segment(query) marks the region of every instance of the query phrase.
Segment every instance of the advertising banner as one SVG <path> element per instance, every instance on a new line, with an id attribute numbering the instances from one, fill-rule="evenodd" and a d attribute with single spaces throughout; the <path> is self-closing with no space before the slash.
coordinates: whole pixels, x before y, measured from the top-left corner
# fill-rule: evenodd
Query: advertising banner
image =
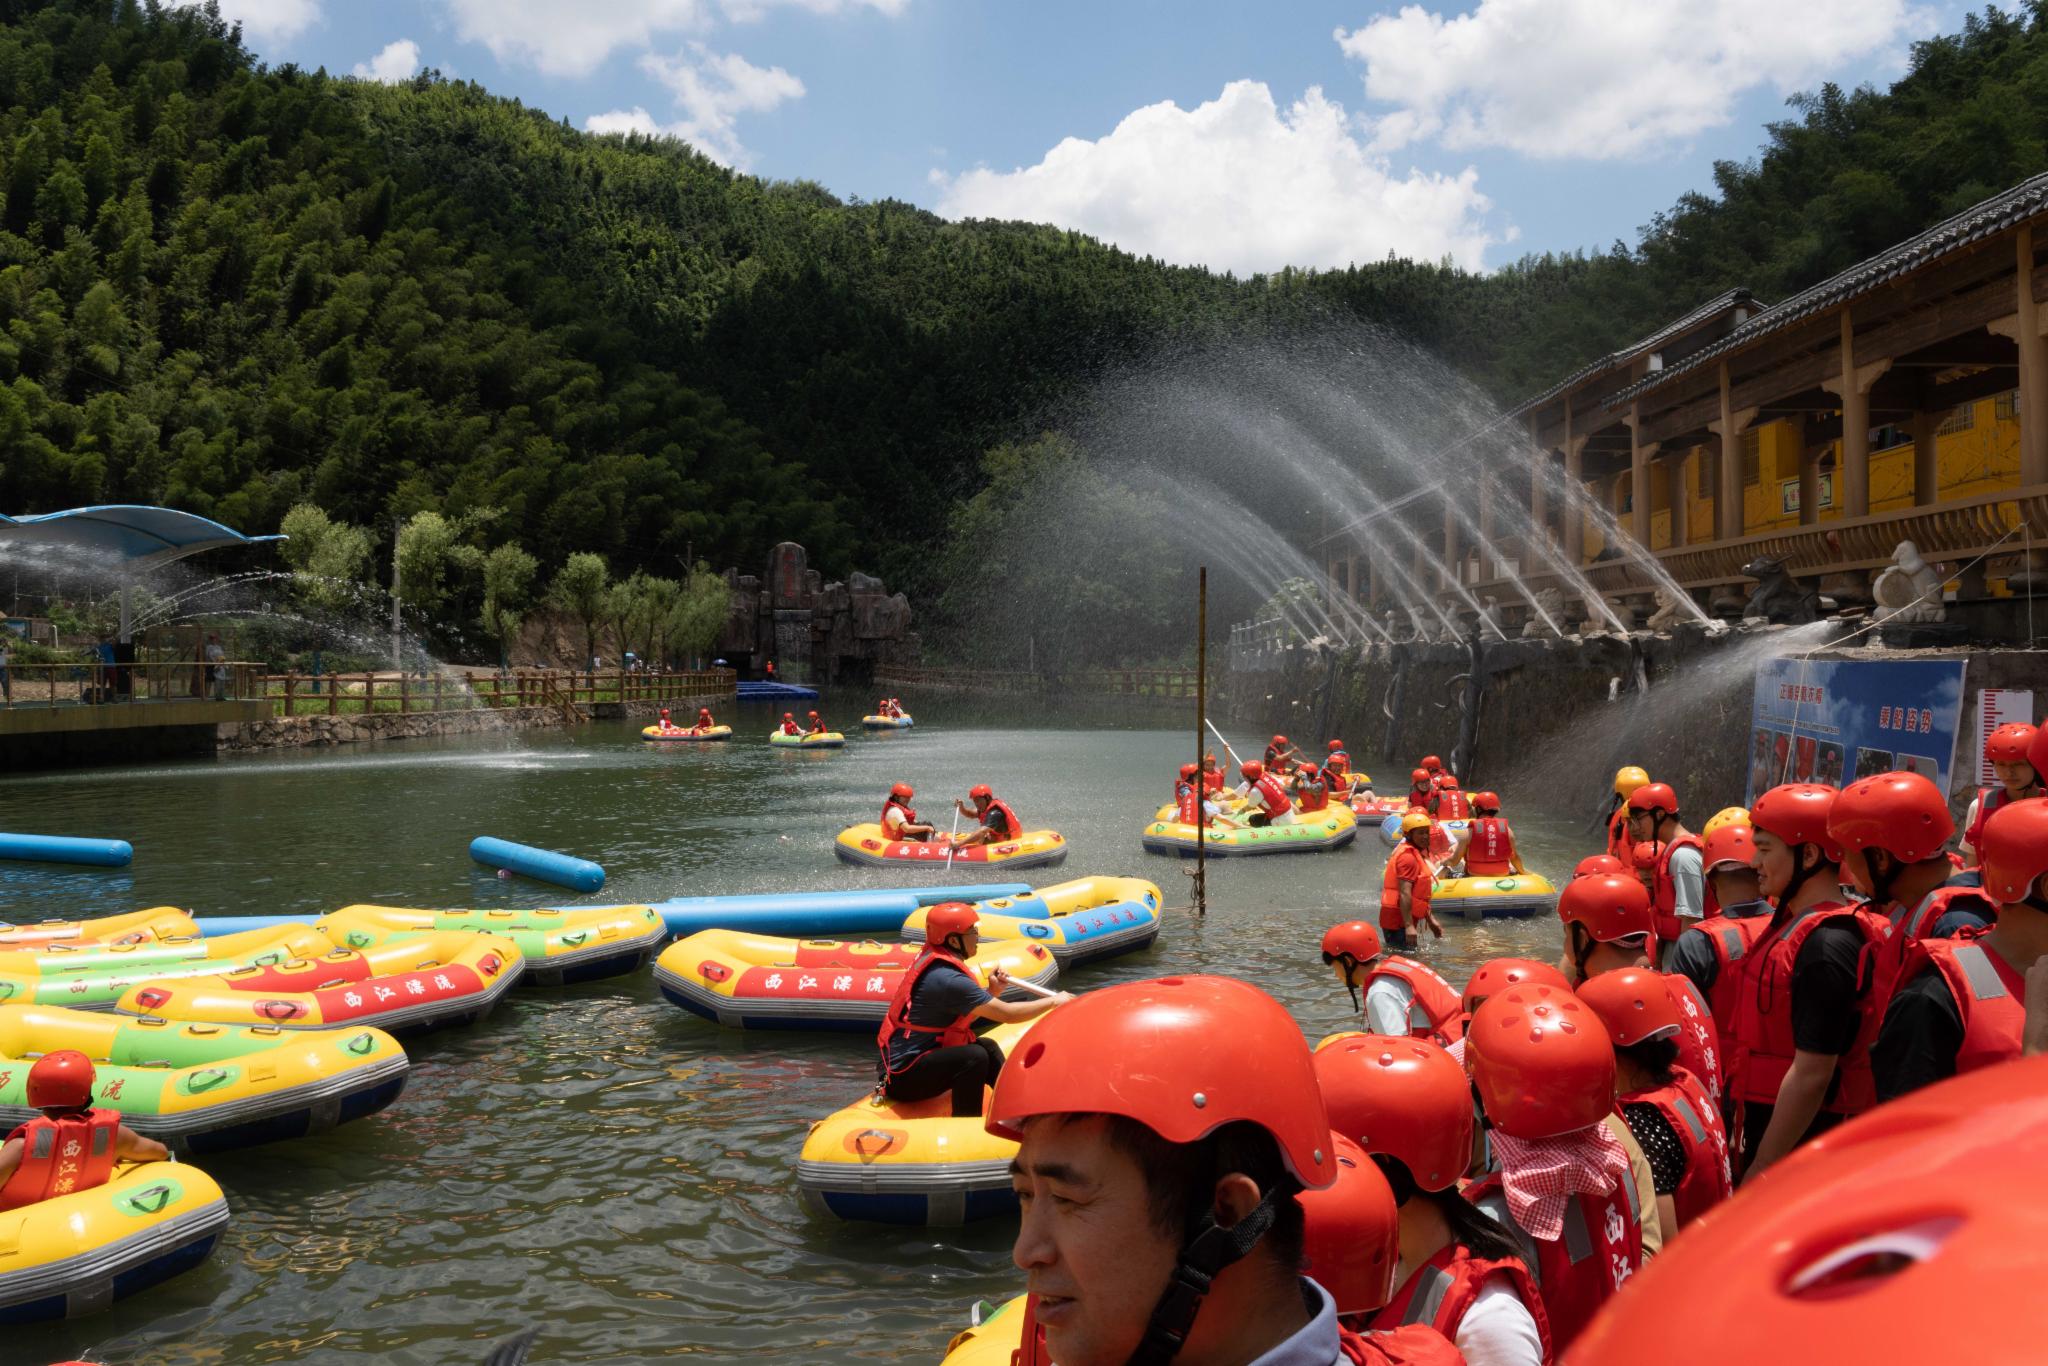
<path id="1" fill-rule="evenodd" d="M 1758 665 L 1754 689 L 1748 795 L 1751 802 L 1763 791 L 1785 782 L 1817 782 L 1836 786 L 1873 773 L 1902 770 L 1922 773 L 1945 794 L 1950 790 L 1955 751 L 1962 720 L 1964 661 L 1768 659 Z"/>

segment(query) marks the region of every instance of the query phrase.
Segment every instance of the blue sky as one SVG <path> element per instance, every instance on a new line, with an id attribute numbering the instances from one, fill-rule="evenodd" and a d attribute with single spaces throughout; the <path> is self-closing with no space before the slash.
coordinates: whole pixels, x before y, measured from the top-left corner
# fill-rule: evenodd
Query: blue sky
<path id="1" fill-rule="evenodd" d="M 1243 272 L 1409 255 L 1494 267 L 1527 251 L 1566 250 L 1627 239 L 1685 189 L 1707 186 L 1714 160 L 1752 156 L 1789 90 L 1896 77 L 1912 39 L 1956 27 L 1965 6 L 1890 0 L 1429 0 L 1411 7 L 1325 0 L 616 0 L 221 0 L 265 60 L 397 78 L 421 63 L 477 82 L 584 127 L 672 132 L 757 175 L 815 180 L 842 196 L 902 198 L 948 214 L 1056 221 L 1168 259 Z"/>

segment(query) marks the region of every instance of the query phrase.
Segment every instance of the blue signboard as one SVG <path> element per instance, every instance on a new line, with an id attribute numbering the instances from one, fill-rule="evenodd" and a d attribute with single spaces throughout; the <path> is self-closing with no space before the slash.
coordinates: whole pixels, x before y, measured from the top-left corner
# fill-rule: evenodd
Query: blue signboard
<path id="1" fill-rule="evenodd" d="M 1948 793 L 1961 718 L 1965 667 L 1964 661 L 1804 660 L 1777 658 L 1759 663 L 1755 679 L 1748 799 L 1784 782 L 1817 782 L 1838 786 L 1870 774 L 1897 770 L 1918 771 Z"/>

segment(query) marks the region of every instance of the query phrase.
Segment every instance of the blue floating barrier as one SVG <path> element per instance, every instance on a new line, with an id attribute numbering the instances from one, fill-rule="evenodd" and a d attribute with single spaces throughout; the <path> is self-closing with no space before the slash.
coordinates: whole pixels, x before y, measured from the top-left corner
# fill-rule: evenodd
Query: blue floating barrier
<path id="1" fill-rule="evenodd" d="M 129 842 L 124 840 L 0 833 L 0 859 L 77 864 L 110 867 L 125 867 L 132 861 L 133 849 Z"/>
<path id="2" fill-rule="evenodd" d="M 606 876 L 603 868 L 594 862 L 561 853 L 487 836 L 472 839 L 469 849 L 470 857 L 479 863 L 584 892 L 594 892 L 602 888 Z"/>

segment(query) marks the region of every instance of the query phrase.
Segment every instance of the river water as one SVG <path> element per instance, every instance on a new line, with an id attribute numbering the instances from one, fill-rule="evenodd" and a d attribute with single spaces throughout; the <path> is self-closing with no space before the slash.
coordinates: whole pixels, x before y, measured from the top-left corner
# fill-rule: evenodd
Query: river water
<path id="1" fill-rule="evenodd" d="M 385 1362 L 440 1366 L 481 1360 L 488 1342 L 529 1324 L 543 1329 L 534 1362 L 937 1360 L 977 1299 L 1003 1300 L 1021 1287 L 1002 1222 L 933 1231 L 836 1223 L 808 1215 L 797 1202 L 792 1170 L 806 1127 L 872 1085 L 872 1045 L 859 1037 L 725 1031 L 664 1003 L 647 972 L 569 989 L 520 991 L 480 1026 L 411 1040 L 412 1080 L 391 1109 L 322 1136 L 207 1159 L 232 1204 L 234 1221 L 208 1264 L 85 1321 L 28 1330 L 0 1359 L 36 1364 L 81 1355 L 109 1363 Z M 1137 836 L 1194 743 L 1186 730 L 1077 727 L 1028 701 L 996 705 L 909 700 L 920 726 L 816 754 L 767 747 L 771 708 L 746 706 L 730 745 L 653 749 L 632 724 L 0 778 L 0 829 L 128 838 L 138 851 L 130 870 L 89 872 L 0 864 L 0 918 L 92 915 L 167 903 L 205 914 L 322 913 L 356 900 L 415 906 L 572 904 L 558 888 L 496 878 L 467 860 L 466 842 L 484 832 L 596 858 L 611 877 L 595 904 L 732 892 L 904 885 L 909 874 L 839 865 L 831 841 L 843 825 L 873 818 L 891 781 L 912 781 L 922 810 L 947 825 L 952 795 L 989 780 L 1030 826 L 1060 828 L 1072 846 L 1066 865 L 1020 875 L 1041 885 L 1091 873 L 1145 875 L 1174 907 L 1188 900 L 1180 863 L 1142 853 Z M 1358 1024 L 1346 993 L 1316 956 L 1321 931 L 1336 920 L 1372 914 L 1386 849 L 1371 828 L 1344 852 L 1212 863 L 1207 919 L 1173 910 L 1154 951 L 1072 974 L 1073 989 L 1174 972 L 1223 972 L 1258 981 L 1291 1007 L 1309 1037 Z M 1488 956 L 1557 953 L 1556 921 L 1543 919 L 1448 924 L 1424 956 L 1456 984 Z M 1598 843 L 1583 812 L 1546 819 L 1534 793 L 1503 793 L 1531 866 L 1557 880 Z M 869 699 L 848 697 L 824 710 L 851 723 Z M 1397 788 L 1408 764 L 1371 766 Z"/>

